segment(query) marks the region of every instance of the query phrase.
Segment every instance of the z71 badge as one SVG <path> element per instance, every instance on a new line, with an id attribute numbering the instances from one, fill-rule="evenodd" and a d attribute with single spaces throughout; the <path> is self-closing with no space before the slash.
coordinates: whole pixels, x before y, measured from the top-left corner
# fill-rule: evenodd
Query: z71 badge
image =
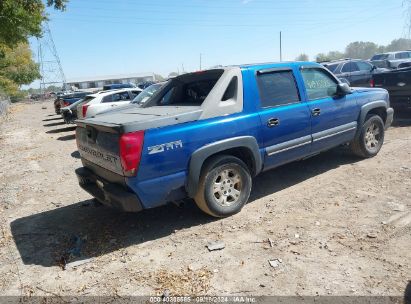
<path id="1" fill-rule="evenodd" d="M 171 150 L 178 149 L 183 147 L 182 141 L 180 140 L 172 142 L 171 142 L 158 145 L 154 146 L 148 147 L 149 154 L 155 154 L 160 153 Z"/>

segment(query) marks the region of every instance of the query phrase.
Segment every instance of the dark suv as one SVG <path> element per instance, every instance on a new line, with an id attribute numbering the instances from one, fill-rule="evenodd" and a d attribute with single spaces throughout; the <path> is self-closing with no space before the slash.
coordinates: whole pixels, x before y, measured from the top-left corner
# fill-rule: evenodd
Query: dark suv
<path id="1" fill-rule="evenodd" d="M 378 68 L 365 60 L 355 59 L 342 59 L 344 60 L 330 61 L 332 62 L 322 63 L 323 67 L 324 66 L 329 70 L 342 81 L 347 82 L 354 87 L 370 87 L 373 74 L 382 72 L 388 69 Z"/>

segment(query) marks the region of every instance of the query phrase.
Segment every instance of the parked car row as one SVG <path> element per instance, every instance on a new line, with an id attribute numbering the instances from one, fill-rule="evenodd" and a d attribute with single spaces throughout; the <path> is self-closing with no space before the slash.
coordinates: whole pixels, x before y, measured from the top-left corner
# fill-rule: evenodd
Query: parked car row
<path id="1" fill-rule="evenodd" d="M 60 112 L 65 122 L 69 124 L 73 123 L 77 119 L 83 119 L 87 117 L 92 117 L 105 112 L 124 107 L 130 104 L 136 104 L 141 105 L 155 93 L 164 83 L 156 83 L 149 86 L 144 90 L 138 87 L 127 89 L 122 89 L 102 91 L 92 94 L 87 95 L 83 98 L 65 107 L 61 108 Z"/>
<path id="2" fill-rule="evenodd" d="M 394 111 L 390 106 L 388 91 L 380 88 L 350 88 L 322 65 L 308 62 L 283 62 L 225 67 L 180 75 L 161 84 L 149 86 L 135 98 L 134 102 L 121 107 L 110 108 L 112 104 L 122 100 L 113 101 L 114 96 L 130 94 L 130 90 L 121 90 L 97 93 L 89 103 L 77 105 L 77 112 L 80 119 L 76 120 L 76 141 L 83 166 L 76 171 L 80 186 L 103 204 L 129 212 L 156 207 L 186 198 L 192 198 L 201 210 L 215 217 L 225 217 L 239 212 L 249 199 L 252 186 L 252 178 L 262 172 L 296 160 L 300 160 L 347 143 L 354 154 L 363 158 L 376 156 L 383 144 L 385 129 L 391 125 Z"/>
<path id="3" fill-rule="evenodd" d="M 90 93 L 79 91 L 77 92 L 72 92 L 67 94 L 61 95 L 56 98 L 54 102 L 54 106 L 56 114 L 60 114 L 61 112 L 61 108 L 69 106 L 74 103 L 80 100 Z"/>
<path id="4" fill-rule="evenodd" d="M 387 71 L 389 69 L 379 68 L 372 64 L 367 61 L 358 59 L 344 59 L 323 63 L 322 64 L 342 81 L 355 87 L 371 87 L 371 80 L 373 75 L 383 72 Z"/>

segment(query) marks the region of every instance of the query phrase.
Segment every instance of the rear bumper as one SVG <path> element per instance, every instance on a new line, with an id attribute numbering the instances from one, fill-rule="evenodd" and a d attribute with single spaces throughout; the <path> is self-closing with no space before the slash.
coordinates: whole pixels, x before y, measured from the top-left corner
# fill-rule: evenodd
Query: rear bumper
<path id="1" fill-rule="evenodd" d="M 91 171 L 86 168 L 82 167 L 75 170 L 79 183 L 80 187 L 90 194 L 103 204 L 107 206 L 111 207 L 127 212 L 137 212 L 143 210 L 142 205 L 139 199 L 136 194 L 129 192 L 122 186 L 111 183 L 106 182 L 96 175 Z"/>
<path id="2" fill-rule="evenodd" d="M 394 109 L 392 108 L 388 108 L 387 111 L 387 118 L 385 124 L 385 129 L 388 129 L 391 125 L 393 121 L 394 117 Z"/>

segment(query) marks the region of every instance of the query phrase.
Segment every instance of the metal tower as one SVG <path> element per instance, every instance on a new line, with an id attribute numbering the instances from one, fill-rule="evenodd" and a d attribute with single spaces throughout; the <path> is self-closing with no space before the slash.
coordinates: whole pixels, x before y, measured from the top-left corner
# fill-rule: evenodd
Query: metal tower
<path id="1" fill-rule="evenodd" d="M 64 90 L 66 86 L 66 80 L 60 61 L 52 36 L 48 23 L 49 22 L 44 21 L 42 29 L 42 37 L 37 39 L 38 43 L 38 61 L 40 68 L 40 72 L 41 76 L 40 81 L 40 88 L 42 94 L 45 90 L 48 86 L 52 85 L 61 86 Z"/>

